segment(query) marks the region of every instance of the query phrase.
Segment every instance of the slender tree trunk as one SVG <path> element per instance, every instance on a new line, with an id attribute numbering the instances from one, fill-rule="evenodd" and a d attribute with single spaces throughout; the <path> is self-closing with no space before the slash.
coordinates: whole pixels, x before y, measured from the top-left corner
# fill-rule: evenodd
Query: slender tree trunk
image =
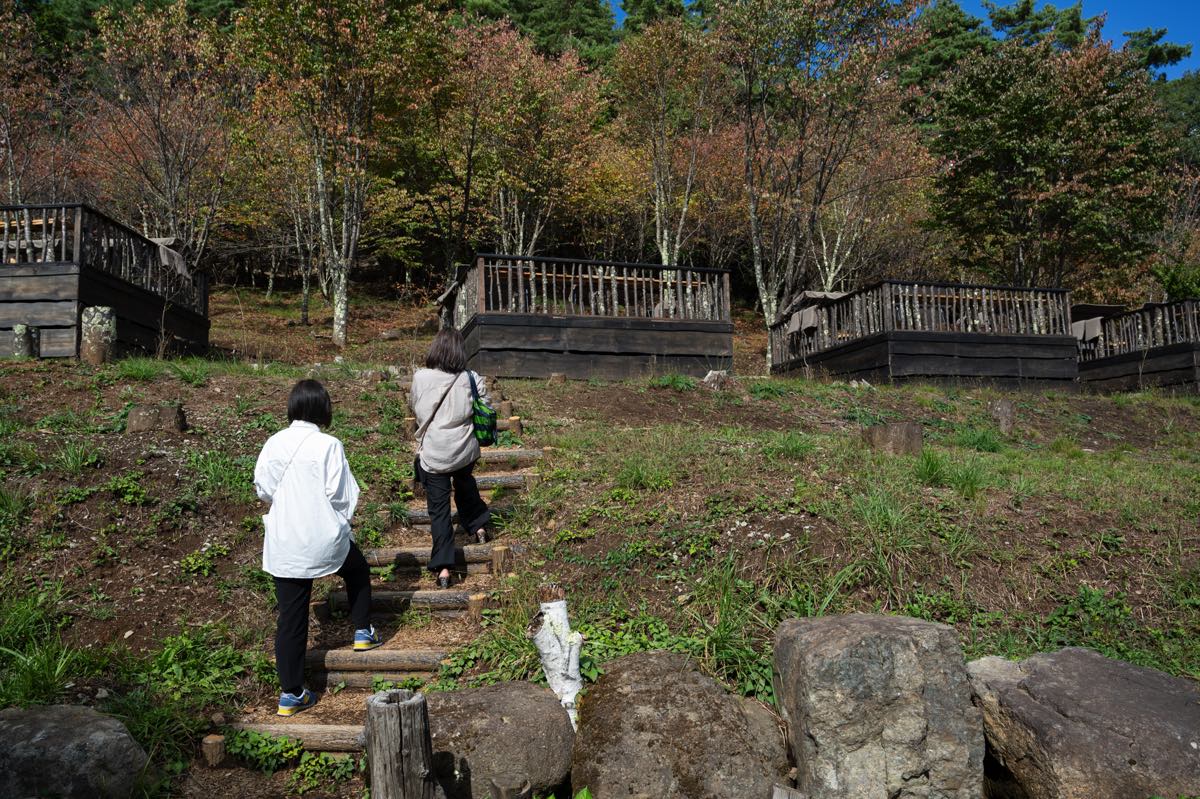
<path id="1" fill-rule="evenodd" d="M 333 340 L 336 345 L 344 347 L 347 343 L 348 309 L 348 265 L 343 262 L 337 265 L 331 278 L 331 288 L 333 311 Z"/>

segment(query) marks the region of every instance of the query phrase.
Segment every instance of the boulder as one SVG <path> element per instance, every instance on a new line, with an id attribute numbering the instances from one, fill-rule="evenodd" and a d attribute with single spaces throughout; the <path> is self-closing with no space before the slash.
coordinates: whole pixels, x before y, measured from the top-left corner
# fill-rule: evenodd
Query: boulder
<path id="1" fill-rule="evenodd" d="M 435 773 L 447 799 L 469 799 L 490 796 L 489 780 L 510 773 L 522 774 L 529 782 L 536 796 L 545 794 L 565 783 L 569 776 L 575 735 L 566 711 L 551 690 L 526 682 L 513 682 L 453 692 L 426 694 L 430 721 Z"/>
<path id="2" fill-rule="evenodd" d="M 629 655 L 606 664 L 603 676 L 589 690 L 582 703 L 572 772 L 572 790 L 589 788 L 593 796 L 604 799 L 639 797 L 658 799 L 741 799 L 770 796 L 775 783 L 785 781 L 789 770 L 785 743 L 775 716 L 761 704 L 731 695 L 682 655 L 660 652 Z"/>
<path id="3" fill-rule="evenodd" d="M 987 767 L 989 796 L 998 799 L 1142 799 L 1152 796 L 1200 796 L 1200 687 L 1195 682 L 1107 658 L 1087 649 L 1071 648 L 1035 656 L 1019 663 L 988 656 L 967 665 L 976 700 L 983 713 L 988 752 Z"/>
<path id="4" fill-rule="evenodd" d="M 777 632 L 774 651 L 776 696 L 789 729 L 789 738 L 798 767 L 797 788 L 811 799 L 860 799 L 865 796 L 893 799 L 978 799 L 982 796 L 984 743 L 980 711 L 974 706 L 958 636 L 950 626 L 903 617 L 855 614 L 784 621 Z"/>
<path id="5" fill-rule="evenodd" d="M 182 406 L 177 403 L 160 405 L 138 405 L 131 408 L 126 421 L 125 429 L 127 433 L 136 433 L 160 431 L 180 433 L 186 429 L 186 418 Z"/>
<path id="6" fill-rule="evenodd" d="M 911 422 L 901 422 L 876 425 L 865 427 L 862 432 L 864 441 L 873 449 L 897 455 L 919 455 L 923 445 L 923 432 L 919 423 Z"/>
<path id="7" fill-rule="evenodd" d="M 139 789 L 148 761 L 147 755 L 121 722 L 88 707 L 59 705 L 24 709 L 10 708 L 0 711 L 0 796 L 13 797 L 54 796 L 62 799 L 110 797 L 127 799 Z"/>

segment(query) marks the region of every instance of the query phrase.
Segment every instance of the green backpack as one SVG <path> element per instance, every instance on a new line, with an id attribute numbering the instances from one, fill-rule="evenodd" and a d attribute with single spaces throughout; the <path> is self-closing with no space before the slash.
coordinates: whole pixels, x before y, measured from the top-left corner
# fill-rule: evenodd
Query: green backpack
<path id="1" fill-rule="evenodd" d="M 476 438 L 481 446 L 491 446 L 497 442 L 497 412 L 481 399 L 473 374 L 468 370 L 468 376 L 472 393 L 473 430 Z"/>

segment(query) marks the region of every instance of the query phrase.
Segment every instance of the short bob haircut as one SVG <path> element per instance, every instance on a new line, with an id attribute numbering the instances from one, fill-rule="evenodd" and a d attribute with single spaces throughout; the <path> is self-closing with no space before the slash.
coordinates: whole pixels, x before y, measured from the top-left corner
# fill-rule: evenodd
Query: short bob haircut
<path id="1" fill-rule="evenodd" d="M 462 372 L 467 368 L 467 359 L 464 340 L 462 334 L 455 328 L 446 328 L 439 331 L 435 336 L 431 344 L 425 363 L 427 368 L 455 374 Z"/>
<path id="2" fill-rule="evenodd" d="M 305 379 L 298 382 L 290 393 L 288 401 L 288 422 L 303 421 L 327 428 L 332 422 L 332 403 L 328 392 L 320 382 L 312 379 Z"/>

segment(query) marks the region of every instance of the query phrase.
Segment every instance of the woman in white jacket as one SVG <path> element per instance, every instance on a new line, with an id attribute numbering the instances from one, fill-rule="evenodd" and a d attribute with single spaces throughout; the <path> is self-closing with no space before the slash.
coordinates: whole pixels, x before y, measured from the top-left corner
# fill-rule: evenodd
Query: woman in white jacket
<path id="1" fill-rule="evenodd" d="M 473 380 L 481 399 L 490 403 L 484 378 L 466 368 L 465 346 L 462 335 L 456 329 L 444 329 L 435 336 L 426 359 L 426 368 L 416 371 L 412 380 L 410 403 L 417 421 L 417 457 L 414 462 L 417 480 L 425 487 L 432 537 L 432 552 L 428 568 L 437 575 L 439 587 L 449 588 L 455 557 L 450 499 L 452 487 L 460 524 L 480 543 L 488 541 L 489 508 L 480 496 L 473 471 L 480 454 L 479 444 L 474 435 L 471 385 Z"/>
<path id="2" fill-rule="evenodd" d="M 263 569 L 274 577 L 278 611 L 275 651 L 277 670 L 282 689 L 277 713 L 287 717 L 315 705 L 317 697 L 303 685 L 303 671 L 307 642 L 310 598 L 313 579 L 337 573 L 345 582 L 355 632 L 353 649 L 364 652 L 382 644 L 369 620 L 371 597 L 369 566 L 353 539 L 350 523 L 359 497 L 359 486 L 351 472 L 340 440 L 319 430 L 330 425 L 332 413 L 331 399 L 322 384 L 314 380 L 301 380 L 291 391 L 288 402 L 289 427 L 273 435 L 265 444 L 256 463 L 254 478 L 257 495 L 272 506 L 263 518 L 265 526 Z"/>

